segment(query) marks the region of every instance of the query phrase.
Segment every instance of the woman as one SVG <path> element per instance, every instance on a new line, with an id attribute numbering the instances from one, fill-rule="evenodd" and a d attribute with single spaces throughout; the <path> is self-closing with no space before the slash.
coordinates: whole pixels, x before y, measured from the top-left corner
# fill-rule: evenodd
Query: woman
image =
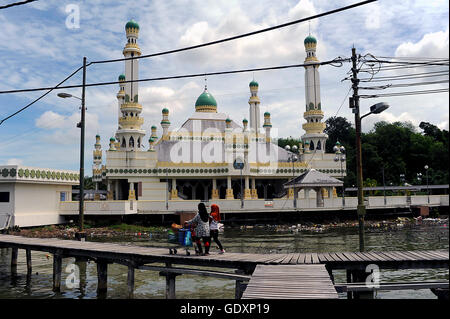
<path id="1" fill-rule="evenodd" d="M 194 218 L 190 220 L 185 222 L 185 226 L 194 224 L 196 225 L 195 232 L 195 240 L 198 250 L 198 254 L 205 256 L 205 255 L 209 255 L 210 241 L 209 215 L 207 211 L 206 207 L 204 203 L 198 203 L 198 214 Z M 205 254 L 203 251 L 200 239 L 202 239 L 205 247 Z"/>
<path id="2" fill-rule="evenodd" d="M 210 224 L 210 234 L 218 246 L 220 250 L 220 254 L 226 253 L 225 252 L 225 250 L 224 250 L 222 245 L 218 238 L 219 229 L 218 225 L 221 220 L 219 206 L 215 204 L 211 204 Z"/>

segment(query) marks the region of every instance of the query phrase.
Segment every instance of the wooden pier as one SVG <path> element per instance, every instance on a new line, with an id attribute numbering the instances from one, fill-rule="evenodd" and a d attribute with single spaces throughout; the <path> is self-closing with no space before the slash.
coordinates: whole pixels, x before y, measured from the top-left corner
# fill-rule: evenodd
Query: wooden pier
<path id="1" fill-rule="evenodd" d="M 75 257 L 77 263 L 89 260 L 97 262 L 98 283 L 97 290 L 99 295 L 105 294 L 107 290 L 107 280 L 108 264 L 115 263 L 127 266 L 128 270 L 127 281 L 129 296 L 133 297 L 134 285 L 134 273 L 135 269 L 159 271 L 160 275 L 166 277 L 166 298 L 176 298 L 175 285 L 176 277 L 185 274 L 192 274 L 236 280 L 236 298 L 241 298 L 246 287 L 250 289 L 244 297 L 249 298 L 257 282 L 261 286 L 260 276 L 262 271 L 264 276 L 272 274 L 273 281 L 281 283 L 287 280 L 283 273 L 288 270 L 298 283 L 298 288 L 307 283 L 307 278 L 315 278 L 307 274 L 307 269 L 318 276 L 317 286 L 310 283 L 311 296 L 320 297 L 311 293 L 317 288 L 323 292 L 322 296 L 331 297 L 335 295 L 329 291 L 329 283 L 334 284 L 333 270 L 344 268 L 347 272 L 347 283 L 353 283 L 364 282 L 368 275 L 365 271 L 368 265 L 375 265 L 380 269 L 449 268 L 449 250 L 370 252 L 342 252 L 267 254 L 233 253 L 220 254 L 214 253 L 208 256 L 199 256 L 179 254 L 171 255 L 168 248 L 142 247 L 142 246 L 55 239 L 30 238 L 8 235 L 0 235 L 0 248 L 12 248 L 11 271 L 12 275 L 17 274 L 17 259 L 18 249 L 25 249 L 27 256 L 27 272 L 31 275 L 32 264 L 31 251 L 41 251 L 53 254 L 53 291 L 61 291 L 61 267 L 63 258 Z M 216 271 L 175 267 L 173 265 L 185 265 L 234 269 L 234 273 L 223 271 Z M 300 294 L 294 288 L 293 298 L 308 297 L 308 293 Z M 358 295 L 350 289 L 346 290 L 350 298 Z M 442 283 L 438 285 L 429 287 L 442 289 Z M 328 278 L 322 280 L 326 270 Z M 164 266 L 151 265 L 156 263 Z"/>
<path id="2" fill-rule="evenodd" d="M 338 295 L 324 264 L 304 265 L 257 265 L 253 273 L 245 291 L 242 296 L 242 299 L 337 299 Z"/>

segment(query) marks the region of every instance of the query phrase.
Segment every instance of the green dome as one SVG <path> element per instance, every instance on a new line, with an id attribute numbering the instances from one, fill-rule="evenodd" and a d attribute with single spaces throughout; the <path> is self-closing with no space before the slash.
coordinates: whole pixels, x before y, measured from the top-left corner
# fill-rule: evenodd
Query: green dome
<path id="1" fill-rule="evenodd" d="M 97 138 L 99 138 L 101 136 L 97 134 L 96 137 Z"/>
<path id="2" fill-rule="evenodd" d="M 163 114 L 168 114 L 169 112 L 170 111 L 166 108 L 163 108 L 162 111 Z"/>
<path id="3" fill-rule="evenodd" d="M 265 116 L 270 116 L 270 113 L 269 112 L 265 112 L 264 115 Z"/>
<path id="4" fill-rule="evenodd" d="M 243 121 L 243 123 L 248 123 L 248 120 L 244 118 Z"/>
<path id="5" fill-rule="evenodd" d="M 258 87 L 259 86 L 258 82 L 254 81 L 253 79 L 249 84 L 250 87 L 254 86 Z"/>
<path id="6" fill-rule="evenodd" d="M 112 136 L 110 139 L 111 142 L 114 142 L 115 140 L 114 136 L 113 138 Z"/>
<path id="7" fill-rule="evenodd" d="M 122 74 L 120 76 L 119 74 L 118 80 L 121 81 L 125 81 L 125 76 L 126 75 Z"/>
<path id="8" fill-rule="evenodd" d="M 153 125 L 154 126 L 151 126 L 152 131 L 153 130 L 156 130 L 157 128 L 157 127 Z"/>
<path id="9" fill-rule="evenodd" d="M 131 28 L 135 28 L 139 30 L 139 24 L 135 21 L 133 19 L 128 22 L 127 23 L 125 27 L 126 29 Z"/>
<path id="10" fill-rule="evenodd" d="M 317 41 L 316 38 L 310 35 L 306 37 L 304 41 L 304 43 L 305 45 L 309 43 L 315 43 L 316 45 Z"/>
<path id="11" fill-rule="evenodd" d="M 231 119 L 227 118 L 225 121 L 227 122 L 225 123 L 231 123 Z"/>
<path id="12" fill-rule="evenodd" d="M 195 104 L 196 107 L 201 106 L 206 106 L 208 105 L 217 106 L 217 103 L 215 99 L 210 93 L 205 90 L 198 98 Z"/>

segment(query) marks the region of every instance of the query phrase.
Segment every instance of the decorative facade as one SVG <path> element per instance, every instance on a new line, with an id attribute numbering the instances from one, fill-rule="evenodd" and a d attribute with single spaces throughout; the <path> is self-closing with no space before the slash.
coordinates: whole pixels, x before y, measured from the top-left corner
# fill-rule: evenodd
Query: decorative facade
<path id="1" fill-rule="evenodd" d="M 332 176 L 341 177 L 340 164 L 334 161 L 334 154 L 325 154 L 325 146 L 327 135 L 323 133 L 325 125 L 322 121 L 324 115 L 320 102 L 320 87 L 317 60 L 315 53 L 317 41 L 310 36 L 305 39 L 306 57 L 305 77 L 306 87 L 306 111 L 303 116 L 306 122 L 303 126 L 306 132 L 299 146 L 300 151 L 297 155 L 298 161 L 291 161 L 294 154 L 277 146 L 277 140 L 271 136 L 272 130 L 271 113 L 265 112 L 262 120 L 260 113 L 261 102 L 258 96 L 259 84 L 254 80 L 250 81 L 249 120 L 243 119 L 241 123 L 233 121 L 225 113 L 221 113 L 219 105 L 206 86 L 194 104 L 193 112 L 178 129 L 171 128 L 169 107 L 163 107 L 161 111 L 161 136 L 158 136 L 158 130 L 154 123 L 145 123 L 141 114 L 143 107 L 139 102 L 138 82 L 128 82 L 138 80 L 138 69 L 139 59 L 125 60 L 125 74 L 119 76 L 118 109 L 118 127 L 106 153 L 106 164 L 101 167 L 101 150 L 95 145 L 93 174 L 98 176 L 100 168 L 102 181 L 106 183 L 109 200 L 191 200 L 238 199 L 242 197 L 246 200 L 280 198 L 287 198 L 293 196 L 284 189 L 283 184 L 310 168 L 314 168 Z M 141 55 L 137 42 L 140 26 L 134 21 L 130 21 L 125 26 L 127 41 L 123 53 L 126 58 Z M 241 171 L 233 166 L 235 159 L 244 162 L 244 167 Z M 149 124 L 148 140 L 143 139 L 147 133 L 145 127 Z"/>

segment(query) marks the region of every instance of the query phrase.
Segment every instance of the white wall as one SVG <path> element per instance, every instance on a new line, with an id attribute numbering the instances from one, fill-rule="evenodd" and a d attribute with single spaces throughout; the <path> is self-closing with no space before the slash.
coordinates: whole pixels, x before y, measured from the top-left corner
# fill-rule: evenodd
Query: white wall
<path id="1" fill-rule="evenodd" d="M 66 199 L 70 199 L 72 187 L 71 185 L 20 183 L 15 183 L 15 212 L 14 225 L 25 227 L 45 225 L 62 223 L 63 219 L 59 214 L 60 192 L 67 192 Z"/>

